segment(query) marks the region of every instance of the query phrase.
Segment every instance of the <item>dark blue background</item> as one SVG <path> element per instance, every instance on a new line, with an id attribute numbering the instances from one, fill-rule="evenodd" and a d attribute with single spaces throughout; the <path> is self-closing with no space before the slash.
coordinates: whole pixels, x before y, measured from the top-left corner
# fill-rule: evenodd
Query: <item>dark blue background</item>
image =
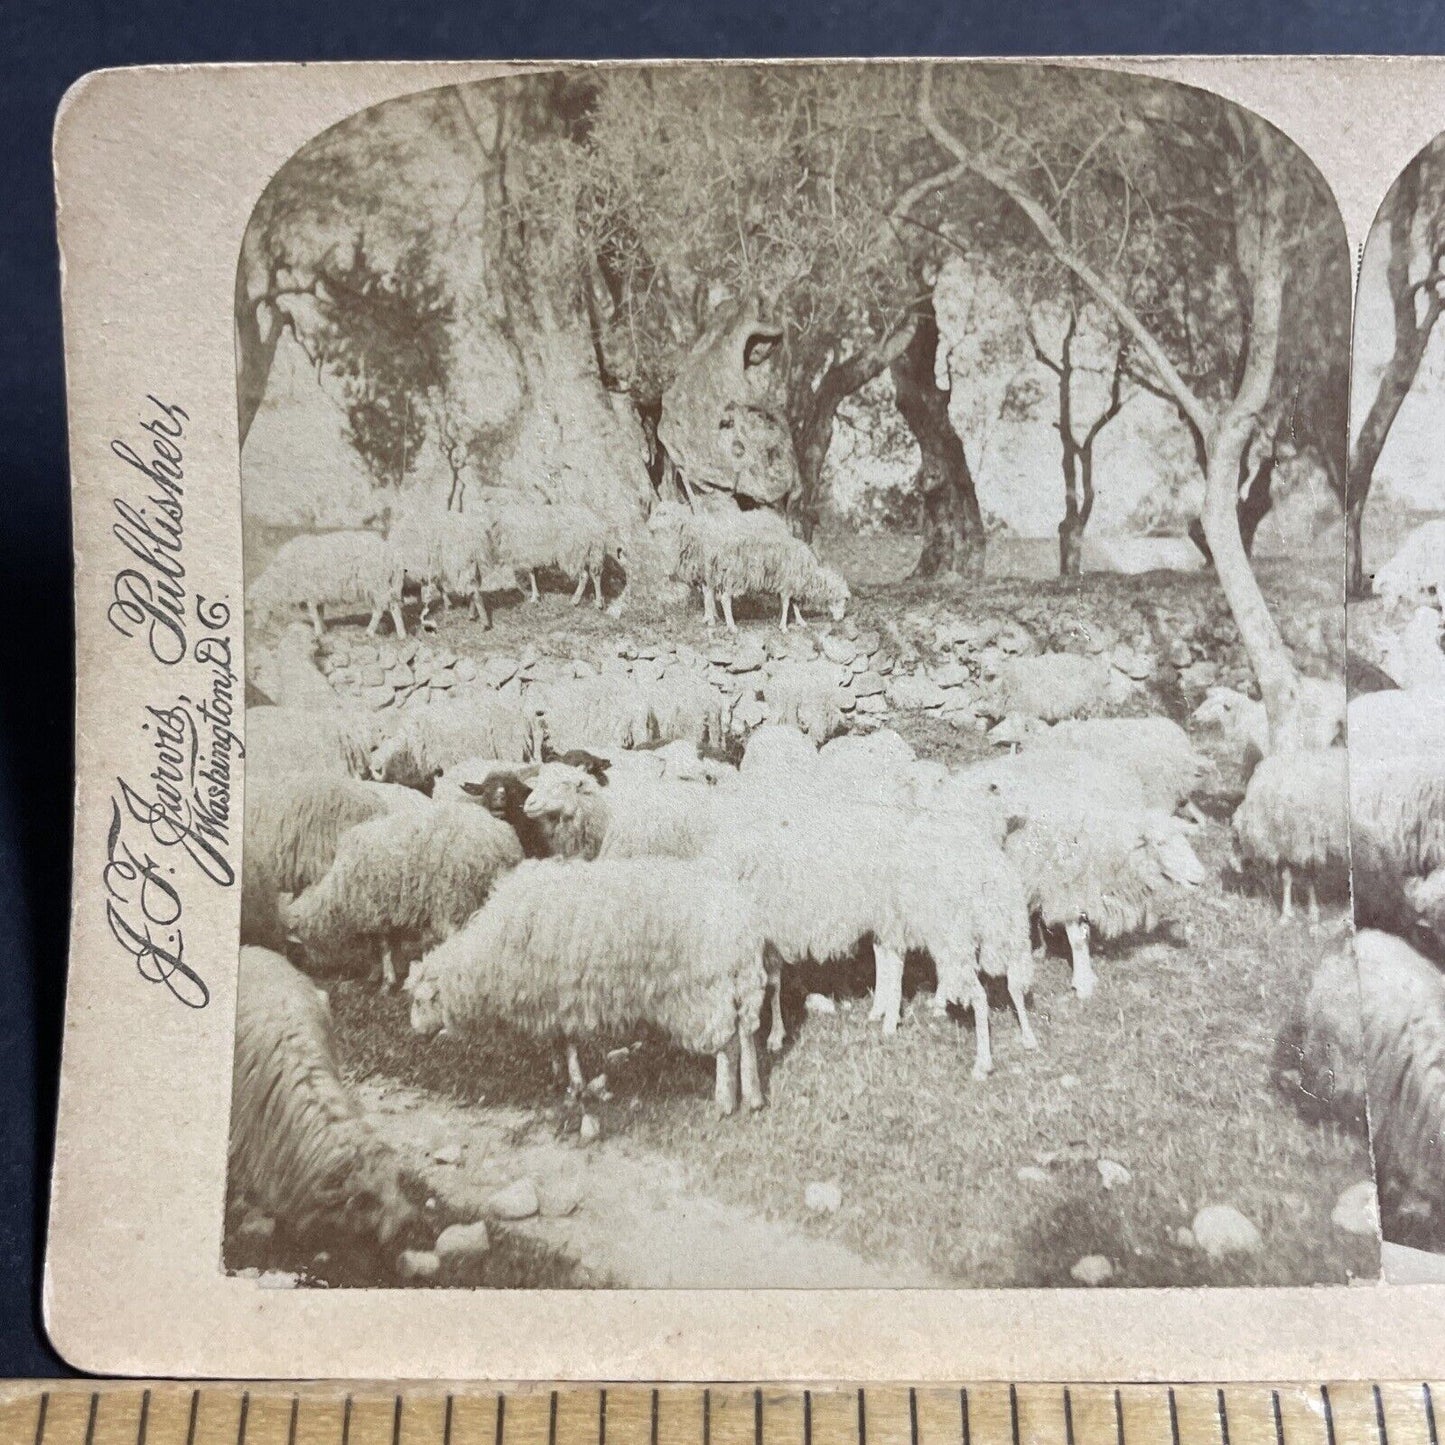
<path id="1" fill-rule="evenodd" d="M 43 1341 L 38 1312 L 39 1276 L 65 968 L 71 799 L 72 632 L 63 377 L 50 166 L 50 130 L 59 98 L 74 78 L 94 68 L 158 62 L 306 59 L 1072 53 L 1423 52 L 1445 50 L 1445 9 L 1425 0 L 1059 0 L 1055 3 L 886 0 L 791 1 L 751 6 L 714 0 L 660 0 L 634 4 L 581 0 L 476 0 L 430 7 L 418 0 L 308 4 L 301 0 L 257 0 L 236 4 L 151 0 L 0 0 L 0 522 L 0 1375 L 49 1375 L 66 1370 Z M 158 233 L 186 223 L 182 215 L 156 218 Z"/>

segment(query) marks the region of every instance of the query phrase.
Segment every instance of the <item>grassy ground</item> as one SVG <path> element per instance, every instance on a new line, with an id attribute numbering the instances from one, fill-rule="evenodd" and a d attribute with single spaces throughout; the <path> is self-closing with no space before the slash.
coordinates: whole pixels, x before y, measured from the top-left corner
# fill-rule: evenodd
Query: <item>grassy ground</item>
<path id="1" fill-rule="evenodd" d="M 1369 1173 L 1364 1141 L 1305 1123 L 1271 1080 L 1275 1038 L 1343 924 L 1338 900 L 1322 933 L 1278 922 L 1272 900 L 1245 892 L 1227 873 L 1228 817 L 1237 793 L 1205 800 L 1211 820 L 1197 845 L 1212 879 L 1177 905 L 1158 934 L 1098 949 L 1101 989 L 1087 1005 L 1074 1001 L 1062 957 L 1045 960 L 1032 998 L 1040 1052 L 1026 1055 L 1003 999 L 993 1014 L 997 1072 L 983 1085 L 968 1078 L 974 1044 L 968 1015 L 938 1021 L 917 1010 L 891 1041 L 867 1024 L 869 968 L 799 971 L 785 985 L 790 1045 L 769 1071 L 769 1107 L 756 1117 L 718 1123 L 710 1116 L 711 1061 L 683 1056 L 653 1036 L 596 1041 L 586 1062 L 599 1072 L 604 1047 L 628 1046 L 627 1059 L 606 1064 L 613 1099 L 598 1109 L 605 1135 L 627 1135 L 682 1162 L 700 1191 L 846 1244 L 872 1260 L 918 1259 L 942 1277 L 965 1285 L 1065 1285 L 1079 1256 L 1106 1254 L 1121 1285 L 1317 1283 L 1376 1273 L 1376 1245 L 1334 1229 L 1328 1216 L 1340 1191 Z M 1126 640 L 1166 647 L 1176 612 L 1218 614 L 1221 602 L 1209 576 L 1156 574 L 1040 584 L 1000 578 L 958 587 L 855 579 L 857 623 L 922 636 L 930 616 L 1022 613 L 1048 619 L 1053 630 L 1109 628 Z M 332 988 L 340 1044 L 355 1075 L 396 1080 L 449 1099 L 527 1106 L 561 1136 L 577 1128 L 579 1114 L 564 1102 L 550 1052 L 501 1028 L 487 1039 L 419 1041 L 410 1034 L 401 1002 L 357 983 Z M 491 633 L 453 613 L 442 631 L 446 645 L 478 657 L 532 646 L 557 656 L 597 656 L 620 638 L 701 640 L 701 618 L 633 607 L 619 622 L 551 595 L 537 608 L 501 604 Z M 1273 564 L 1262 569 L 1265 589 L 1318 671 L 1338 642 L 1329 620 L 1330 582 Z M 1202 1205 L 1234 1204 L 1262 1231 L 1264 1250 L 1243 1260 L 1216 1263 L 1176 1239 Z M 987 747 L 980 737 L 915 714 L 892 720 L 924 755 L 962 762 Z M 811 1214 L 803 1202 L 808 1182 L 838 1182 L 844 1202 L 837 1214 Z M 1166 676 L 1147 703 L 1181 717 L 1186 703 Z M 1097 1166 L 1101 1157 L 1127 1167 L 1130 1181 L 1106 1190 Z M 835 995 L 836 1015 L 804 1015 L 807 991 Z M 547 1281 L 567 1275 L 568 1261 L 533 1262 Z M 930 986 L 926 969 L 910 969 L 909 988 Z"/>

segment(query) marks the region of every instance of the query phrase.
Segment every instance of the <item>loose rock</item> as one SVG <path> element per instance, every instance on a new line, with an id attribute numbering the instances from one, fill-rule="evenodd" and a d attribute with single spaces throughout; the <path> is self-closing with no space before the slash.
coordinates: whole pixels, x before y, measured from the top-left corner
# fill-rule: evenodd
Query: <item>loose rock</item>
<path id="1" fill-rule="evenodd" d="M 432 1158 L 437 1164 L 450 1165 L 459 1163 L 462 1156 L 462 1146 L 456 1142 L 448 1142 L 435 1149 L 432 1154 Z"/>
<path id="2" fill-rule="evenodd" d="M 1100 1255 L 1088 1255 L 1079 1259 L 1070 1270 L 1070 1276 L 1079 1283 L 1092 1287 L 1101 1285 L 1109 1281 L 1115 1272 L 1108 1257 Z"/>
<path id="3" fill-rule="evenodd" d="M 1104 1189 L 1110 1189 L 1131 1182 L 1132 1176 L 1128 1168 L 1112 1160 L 1105 1158 L 1100 1158 L 1097 1162 L 1097 1167 Z"/>
<path id="4" fill-rule="evenodd" d="M 518 1220 L 528 1218 L 539 1212 L 540 1203 L 535 1185 L 530 1178 L 522 1178 L 495 1192 L 488 1201 L 487 1212 L 494 1217 L 509 1220 Z"/>
<path id="5" fill-rule="evenodd" d="M 425 1282 L 436 1279 L 440 1272 L 440 1260 L 437 1254 L 431 1251 L 405 1250 L 399 1256 L 397 1266 L 398 1276 L 405 1281 L 415 1283 Z"/>
<path id="6" fill-rule="evenodd" d="M 1212 1258 L 1222 1258 L 1231 1254 L 1254 1253 L 1262 1247 L 1262 1239 L 1256 1226 L 1237 1209 L 1229 1205 L 1211 1205 L 1201 1209 L 1192 1221 L 1192 1230 L 1197 1246 Z"/>
<path id="7" fill-rule="evenodd" d="M 805 1000 L 805 1010 L 810 1015 L 833 1015 L 837 1013 L 836 1005 L 833 999 L 825 995 L 813 993 L 808 995 Z"/>
<path id="8" fill-rule="evenodd" d="M 579 1131 L 579 1138 L 584 1145 L 596 1141 L 600 1135 L 600 1126 L 597 1119 L 593 1115 L 584 1114 L 580 1122 Z"/>
<path id="9" fill-rule="evenodd" d="M 1049 1177 L 1045 1169 L 1035 1165 L 1026 1165 L 1017 1170 L 1016 1177 L 1020 1182 L 1044 1184 L 1048 1182 Z"/>
<path id="10" fill-rule="evenodd" d="M 1332 1211 L 1331 1220 L 1335 1226 L 1352 1234 L 1364 1236 L 1375 1236 L 1379 1229 L 1379 1220 L 1376 1189 L 1372 1180 L 1364 1179 L 1351 1186 L 1341 1193 Z"/>
<path id="11" fill-rule="evenodd" d="M 441 1268 L 450 1276 L 464 1280 L 476 1277 L 480 1272 L 490 1247 L 490 1237 L 484 1220 L 466 1224 L 453 1224 L 443 1231 L 436 1241 L 435 1253 Z"/>

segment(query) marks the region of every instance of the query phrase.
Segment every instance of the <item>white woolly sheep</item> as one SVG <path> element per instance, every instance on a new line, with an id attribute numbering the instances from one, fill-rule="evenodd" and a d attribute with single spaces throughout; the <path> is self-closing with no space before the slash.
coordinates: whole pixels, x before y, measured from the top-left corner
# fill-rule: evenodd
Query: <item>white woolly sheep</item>
<path id="1" fill-rule="evenodd" d="M 395 986 L 398 953 L 404 968 L 407 958 L 436 945 L 482 905 L 499 877 L 523 858 L 515 832 L 485 809 L 467 804 L 448 804 L 385 815 L 347 830 L 338 841 L 335 860 L 322 878 L 282 908 L 283 920 L 302 946 L 308 962 L 319 969 L 355 968 L 358 954 L 369 958 L 380 947 L 383 984 Z"/>
<path id="2" fill-rule="evenodd" d="M 628 748 L 651 742 L 654 732 L 652 705 L 647 692 L 629 676 L 606 674 L 529 687 L 523 703 L 531 717 L 541 720 L 537 731 L 554 752 L 612 746 Z"/>
<path id="3" fill-rule="evenodd" d="M 1415 528 L 1389 561 L 1376 572 L 1373 579 L 1373 592 L 1391 607 L 1402 601 L 1435 601 L 1445 609 L 1445 519 L 1433 519 Z"/>
<path id="4" fill-rule="evenodd" d="M 652 718 L 652 729 L 658 739 L 666 741 L 679 740 L 698 745 L 724 746 L 727 739 L 727 703 L 721 691 L 701 676 L 674 668 L 663 677 L 646 685 L 643 689 Z"/>
<path id="5" fill-rule="evenodd" d="M 264 706 L 246 708 L 244 740 L 247 775 L 271 778 L 300 773 L 365 778 L 370 775 L 372 753 L 377 741 L 375 720 L 370 715 L 346 712 L 341 709 L 307 709 L 292 707 Z"/>
<path id="6" fill-rule="evenodd" d="M 1440 911 L 1433 891 L 1422 887 L 1431 875 L 1445 876 L 1445 756 L 1405 754 L 1384 759 L 1364 759 L 1350 752 L 1350 808 L 1351 876 L 1356 925 L 1393 931 L 1433 957 L 1445 956 L 1445 914 Z"/>
<path id="7" fill-rule="evenodd" d="M 498 695 L 482 695 L 433 701 L 427 706 L 412 705 L 395 714 L 394 731 L 378 745 L 371 759 L 371 771 L 378 779 L 430 792 L 438 775 L 469 758 L 488 757 L 519 763 L 532 757 L 534 740 L 532 726 L 521 707 Z"/>
<path id="8" fill-rule="evenodd" d="M 273 704 L 308 709 L 336 709 L 339 705 L 337 693 L 317 666 L 319 647 L 318 641 L 309 623 L 297 621 L 287 626 L 269 654 L 261 653 L 256 662 L 256 679 Z"/>
<path id="9" fill-rule="evenodd" d="M 1246 772 L 1271 751 L 1269 719 L 1263 702 L 1229 688 L 1211 686 L 1190 719 L 1201 726 L 1218 726 L 1229 740 Z M 1344 736 L 1346 701 L 1344 685 L 1341 681 L 1301 676 L 1299 697 L 1301 727 L 1300 746 L 1308 750 L 1325 750 L 1342 741 Z"/>
<path id="10" fill-rule="evenodd" d="M 719 823 L 714 791 L 696 783 L 622 777 L 603 786 L 585 770 L 560 763 L 545 763 L 530 780 L 531 792 L 524 805 L 524 813 L 546 827 L 553 853 L 562 858 L 627 858 L 647 856 L 696 857 L 707 851 Z"/>
<path id="11" fill-rule="evenodd" d="M 825 743 L 843 730 L 844 722 L 837 666 L 823 661 L 795 661 L 779 667 L 763 683 L 763 693 L 769 716 L 775 724 L 796 727 L 816 742 Z"/>
<path id="12" fill-rule="evenodd" d="M 499 883 L 490 900 L 459 932 L 425 956 L 408 981 L 412 1026 L 418 1032 L 482 1030 L 496 1017 L 529 1034 L 566 1040 L 571 1083 L 582 1085 L 575 1040 L 599 1032 L 652 1024 L 690 1052 L 716 1055 L 715 1101 L 720 1114 L 734 1112 L 737 1094 L 729 1047 L 738 1047 L 743 1100 L 751 1110 L 763 1106 L 754 1042 L 764 987 L 761 942 L 746 895 L 709 863 L 650 858 L 593 862 L 549 860 L 525 862 Z"/>
<path id="13" fill-rule="evenodd" d="M 526 576 L 532 603 L 540 601 L 535 571 L 550 567 L 578 581 L 571 600 L 574 606 L 581 601 L 590 580 L 594 590 L 596 608 L 603 607 L 603 570 L 608 556 L 621 564 L 623 556 L 622 544 L 610 525 L 589 508 L 580 505 L 512 502 L 496 504 L 492 510 L 493 522 L 492 534 L 499 562 Z"/>
<path id="14" fill-rule="evenodd" d="M 842 620 L 850 596 L 847 584 L 839 573 L 823 565 L 806 543 L 793 536 L 780 516 L 763 507 L 744 512 L 710 511 L 692 512 L 678 504 L 666 503 L 653 508 L 648 527 L 669 542 L 672 575 L 703 590 L 705 624 L 714 626 L 719 601 L 728 631 L 737 632 L 731 606 L 735 597 L 764 592 L 777 593 L 781 604 L 780 626 L 785 632 L 791 614 L 803 621 L 802 605 L 825 609 L 834 620 Z"/>
<path id="15" fill-rule="evenodd" d="M 977 702 L 981 711 L 998 718 L 1018 714 L 1051 722 L 1087 715 L 1103 704 L 1110 684 L 1110 666 L 1104 659 L 1067 653 L 1050 653 L 1036 656 L 1011 656 L 1000 659 L 996 673 L 988 682 Z"/>
<path id="16" fill-rule="evenodd" d="M 749 782 L 786 784 L 801 779 L 811 779 L 817 777 L 818 747 L 796 727 L 782 724 L 763 724 L 749 735 L 739 767 L 740 775 Z"/>
<path id="17" fill-rule="evenodd" d="M 396 572 L 423 587 L 423 623 L 427 621 L 427 608 L 434 593 L 446 610 L 453 595 L 467 600 L 471 616 L 491 625 L 483 593 L 484 583 L 499 564 L 490 514 L 482 507 L 464 512 L 412 505 L 393 522 L 387 538 Z"/>
<path id="18" fill-rule="evenodd" d="M 1024 740 L 1021 751 L 1064 750 L 1107 760 L 1133 771 L 1139 780 L 1146 806 L 1172 812 L 1182 805 L 1189 805 L 1191 797 L 1211 769 L 1207 759 L 1196 752 L 1183 728 L 1169 719 L 1158 716 L 1138 718 L 1106 718 L 1060 722 Z"/>
<path id="19" fill-rule="evenodd" d="M 1346 950 L 1333 955 L 1318 969 L 1305 1002 L 1300 1055 L 1300 1086 L 1314 1102 L 1346 1123 L 1363 1125 L 1367 1093 L 1370 1138 L 1386 1236 L 1394 1241 L 1438 1248 L 1445 1230 L 1445 1154 L 1440 1147 L 1445 1128 L 1445 980 L 1438 969 L 1403 942 L 1383 932 L 1365 930 L 1356 935 L 1354 957 Z"/>
<path id="20" fill-rule="evenodd" d="M 972 790 L 991 796 L 1006 817 L 1029 818 L 1039 813 L 1057 811 L 1062 807 L 1080 810 L 1143 810 L 1148 806 L 1144 788 L 1136 771 L 1106 758 L 1064 750 L 1040 750 L 986 759 L 963 768 L 956 776 L 955 790 Z"/>
<path id="21" fill-rule="evenodd" d="M 1407 754 L 1445 753 L 1445 689 L 1418 688 L 1409 690 L 1384 690 L 1357 696 L 1350 701 L 1347 711 L 1349 746 L 1352 757 L 1367 760 L 1391 758 Z"/>
<path id="22" fill-rule="evenodd" d="M 1080 999 L 1090 998 L 1097 984 L 1090 951 L 1091 935 L 1107 940 L 1153 925 L 1158 899 L 1169 885 L 1191 889 L 1204 881 L 1205 869 L 1188 841 L 1186 824 L 1165 811 L 1061 807 L 1036 811 L 1005 840 L 1005 851 L 1023 878 L 1031 910 L 1045 929 L 1063 928 L 1071 951 L 1073 989 Z"/>
<path id="23" fill-rule="evenodd" d="M 303 606 L 318 638 L 324 631 L 323 608 L 370 608 L 367 633 L 374 636 L 383 610 L 389 610 L 398 636 L 406 635 L 400 605 L 400 584 L 386 540 L 377 532 L 359 530 L 298 535 L 281 546 L 247 593 L 247 603 L 262 617 Z"/>
<path id="24" fill-rule="evenodd" d="M 286 938 L 277 895 L 297 895 L 321 879 L 333 863 L 340 838 L 346 831 L 387 811 L 386 802 L 370 790 L 372 785 L 351 778 L 317 775 L 278 776 L 259 771 L 248 777 L 245 798 L 240 937 L 243 943 L 283 950 Z"/>
<path id="25" fill-rule="evenodd" d="M 1310 921 L 1319 921 L 1317 881 L 1326 871 L 1349 867 L 1347 752 L 1342 748 L 1275 753 L 1263 759 L 1252 775 L 1243 800 L 1233 816 L 1233 830 L 1240 859 L 1245 865 L 1261 864 L 1279 873 L 1282 889 L 1281 920 L 1293 917 L 1292 888 L 1294 871 L 1306 874 Z"/>
<path id="26" fill-rule="evenodd" d="M 408 1193 L 406 1177 L 398 1156 L 372 1129 L 340 1077 L 326 1004 L 318 991 L 283 958 L 261 947 L 240 949 L 227 1187 L 234 1208 L 253 1207 L 273 1219 L 284 1238 L 313 1249 L 382 1250 L 393 1257 L 422 1229 L 422 1214 Z"/>
<path id="27" fill-rule="evenodd" d="M 1026 1048 L 1036 1046 L 1024 999 L 1033 975 L 1027 910 L 1018 877 L 988 838 L 969 830 L 956 819 L 916 818 L 896 807 L 839 804 L 825 808 L 805 808 L 782 819 L 743 809 L 715 833 L 714 853 L 749 892 L 767 946 L 774 1006 L 768 1048 L 781 1049 L 784 1037 L 780 995 L 781 969 L 810 959 L 821 964 L 850 956 L 871 937 L 875 960 L 874 1017 L 889 1034 L 898 1026 L 904 954 L 915 948 L 932 956 L 938 979 L 936 1003 L 960 1002 L 973 1008 L 976 1032 L 975 1078 L 987 1076 L 992 1064 L 984 975 L 1006 978 Z"/>
<path id="28" fill-rule="evenodd" d="M 1438 690 L 1445 686 L 1445 653 L 1441 649 L 1442 614 L 1433 607 L 1419 607 L 1400 631 L 1384 647 L 1384 662 L 1387 673 L 1402 689 L 1424 688 Z"/>

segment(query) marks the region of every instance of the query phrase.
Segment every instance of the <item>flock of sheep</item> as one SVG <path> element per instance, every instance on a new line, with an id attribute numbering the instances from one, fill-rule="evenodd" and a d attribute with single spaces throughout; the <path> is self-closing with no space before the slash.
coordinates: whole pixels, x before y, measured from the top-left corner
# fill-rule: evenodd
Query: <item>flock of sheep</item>
<path id="1" fill-rule="evenodd" d="M 1445 680 L 1441 676 L 1441 606 L 1445 604 L 1445 520 L 1419 527 L 1374 579 L 1374 593 L 1388 613 L 1415 608 L 1405 631 L 1418 631 L 1422 613 L 1430 615 L 1431 667 L 1402 669 L 1392 678 L 1402 686 L 1354 697 L 1349 708 L 1349 778 L 1351 870 L 1356 932 L 1353 944 L 1324 961 L 1283 1043 L 1285 1058 L 1313 1112 L 1360 1127 L 1368 1116 L 1385 1235 L 1393 1242 L 1438 1250 L 1445 1247 L 1445 901 Z"/>
<path id="2" fill-rule="evenodd" d="M 384 612 L 391 617 L 397 636 L 406 635 L 402 601 L 410 590 L 420 594 L 422 626 L 429 626 L 432 605 L 464 601 L 472 616 L 491 626 L 485 594 L 525 584 L 531 602 L 539 599 L 537 571 L 553 570 L 575 581 L 574 606 L 591 586 L 596 608 L 604 606 L 603 578 L 609 563 L 625 573 L 625 546 L 618 531 L 586 506 L 513 501 L 500 503 L 483 498 L 465 512 L 411 503 L 381 532 L 367 529 L 301 534 L 286 542 L 248 590 L 248 603 L 256 619 L 304 608 L 318 637 L 324 632 L 324 611 L 369 611 L 367 635 L 375 635 Z M 734 632 L 733 599 L 750 594 L 777 594 L 783 631 L 791 618 L 802 621 L 804 606 L 841 618 L 849 596 L 845 579 L 820 563 L 810 548 L 792 535 L 783 519 L 771 509 L 694 511 L 677 503 L 654 507 L 648 527 L 665 553 L 667 570 L 681 582 L 701 588 L 707 624 L 714 625 L 719 605 L 727 630 Z"/>
<path id="3" fill-rule="evenodd" d="M 370 1129 L 339 1076 L 324 1001 L 308 977 L 367 974 L 405 989 L 417 1034 L 485 1032 L 498 1022 L 555 1045 L 576 1091 L 587 1079 L 579 1051 L 598 1037 L 650 1025 L 687 1051 L 714 1057 L 717 1113 L 764 1107 L 765 1087 L 754 1044 L 770 1001 L 767 1049 L 784 1047 L 783 970 L 874 956 L 873 1017 L 887 1034 L 899 1027 L 905 955 L 926 954 L 935 972 L 934 1009 L 958 1005 L 973 1015 L 975 1080 L 992 1070 L 987 979 L 1003 981 L 1026 1049 L 1038 1046 L 1027 1010 L 1040 939 L 1065 946 L 1080 999 L 1099 987 L 1090 943 L 1153 930 L 1207 874 L 1190 841 L 1200 819 L 1193 800 L 1215 769 L 1168 717 L 1080 719 L 1015 729 L 1014 751 L 955 769 L 921 758 L 890 729 L 815 741 L 795 727 L 767 723 L 740 738 L 717 711 L 717 697 L 650 699 L 629 679 L 603 675 L 532 690 L 525 703 L 490 695 L 380 713 L 277 707 L 248 708 L 242 950 L 231 1168 L 232 1199 L 299 1241 L 376 1250 L 393 1263 L 428 1234 L 425 1211 L 398 1158 Z M 1215 689 L 1194 716 L 1231 737 L 1250 776 L 1233 824 L 1237 867 L 1277 878 L 1286 919 L 1299 883 L 1316 919 L 1318 886 L 1350 866 L 1344 688 L 1305 679 L 1305 748 L 1272 754 L 1261 704 Z M 1445 782 L 1432 770 L 1442 729 L 1435 699 L 1397 690 L 1357 698 L 1347 714 L 1352 737 L 1379 737 L 1382 761 L 1357 788 L 1358 834 L 1377 855 L 1383 911 L 1398 919 L 1399 898 L 1445 922 Z M 731 617 L 732 596 L 777 590 L 783 626 L 798 599 L 840 613 L 848 594 L 775 519 L 714 518 L 661 508 L 653 530 L 667 542 L 671 569 Z M 401 575 L 428 589 L 480 598 L 478 553 L 409 541 L 410 523 L 386 538 L 296 539 L 386 557 L 371 571 L 309 571 L 285 547 L 255 585 L 253 602 L 305 607 L 317 627 L 325 602 L 399 607 Z M 1439 1022 L 1433 1051 L 1399 1059 L 1412 1025 L 1395 1027 L 1389 1061 L 1411 1114 L 1389 1137 L 1414 1140 L 1445 1108 L 1445 986 L 1428 963 Z M 1339 1052 L 1362 1035 L 1340 1016 L 1354 995 L 1330 976 L 1331 962 L 1312 991 L 1302 1030 L 1302 1075 L 1347 1074 Z M 446 523 L 519 566 L 562 566 L 564 547 L 526 552 L 491 513 Z M 1366 982 L 1364 1045 L 1373 1080 L 1380 1030 Z M 601 575 L 594 552 L 567 552 L 582 586 Z M 1445 1199 L 1445 1171 L 1435 1150 L 1429 1187 Z M 1386 956 L 1366 933 L 1361 959 Z M 1402 967 L 1391 952 L 1378 977 Z"/>

